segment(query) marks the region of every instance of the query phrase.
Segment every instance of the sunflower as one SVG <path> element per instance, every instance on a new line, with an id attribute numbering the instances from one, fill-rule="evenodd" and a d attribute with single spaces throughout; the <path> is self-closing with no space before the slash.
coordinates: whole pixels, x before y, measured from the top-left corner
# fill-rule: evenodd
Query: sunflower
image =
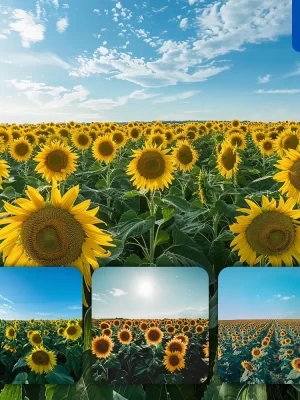
<path id="1" fill-rule="evenodd" d="M 34 157 L 34 161 L 39 162 L 35 169 L 39 173 L 50 183 L 53 178 L 58 181 L 66 179 L 68 175 L 72 174 L 76 169 L 77 165 L 75 160 L 79 157 L 72 152 L 70 147 L 58 142 L 54 142 L 49 145 L 44 145 L 38 154 Z"/>
<path id="2" fill-rule="evenodd" d="M 31 370 L 38 374 L 41 374 L 46 373 L 52 371 L 57 364 L 57 361 L 56 356 L 53 351 L 50 351 L 41 346 L 34 349 L 32 351 L 26 358 L 27 365 L 28 365 Z"/>
<path id="3" fill-rule="evenodd" d="M 262 356 L 262 354 L 263 354 L 261 349 L 259 348 L 253 348 L 251 352 L 251 353 L 254 358 L 258 358 Z"/>
<path id="4" fill-rule="evenodd" d="M 163 333 L 159 328 L 155 327 L 152 327 L 148 329 L 145 334 L 145 338 L 148 344 L 152 344 L 156 345 L 162 342 L 163 337 Z"/>
<path id="5" fill-rule="evenodd" d="M 164 357 L 164 363 L 165 367 L 169 372 L 173 373 L 177 370 L 179 371 L 185 367 L 185 363 L 183 355 L 178 352 L 167 352 L 165 356 Z"/>
<path id="6" fill-rule="evenodd" d="M 152 133 L 147 139 L 147 143 L 151 146 L 159 147 L 163 148 L 166 147 L 167 141 L 165 134 L 164 133 Z"/>
<path id="7" fill-rule="evenodd" d="M 86 200 L 74 206 L 77 197 L 79 193 L 79 185 L 72 188 L 62 196 L 55 180 L 53 180 L 51 198 L 47 202 L 34 187 L 27 186 L 26 193 L 29 199 L 20 198 L 15 200 L 16 206 L 3 202 L 6 213 L 2 213 L 1 224 L 6 226 L 0 230 L 0 251 L 3 251 L 4 266 L 73 266 L 79 269 L 84 276 L 87 287 L 91 287 L 91 274 L 90 265 L 94 269 L 99 267 L 97 257 L 104 258 L 109 257 L 111 253 L 102 247 L 107 246 L 113 246 L 111 236 L 94 225 L 103 222 L 96 217 L 99 207 L 89 210 L 90 200 Z"/>
<path id="8" fill-rule="evenodd" d="M 80 150 L 87 150 L 90 146 L 92 142 L 92 139 L 89 133 L 89 132 L 79 130 L 72 133 L 72 141 L 76 148 Z"/>
<path id="9" fill-rule="evenodd" d="M 26 140 L 30 143 L 32 147 L 35 147 L 38 143 L 38 138 L 36 134 L 32 132 L 33 133 L 29 132 L 25 132 L 27 133 L 24 133 L 24 136 Z"/>
<path id="10" fill-rule="evenodd" d="M 290 150 L 286 152 L 286 157 L 285 157 L 277 162 L 279 163 L 274 166 L 282 171 L 274 175 L 274 179 L 278 182 L 283 183 L 279 191 L 283 194 L 287 194 L 288 197 L 292 197 L 298 203 L 300 203 L 300 153 L 295 150 Z"/>
<path id="11" fill-rule="evenodd" d="M 106 358 L 110 355 L 113 348 L 114 344 L 110 338 L 110 337 L 103 335 L 105 336 L 98 336 L 93 339 L 92 344 L 92 354 L 96 355 L 99 358 Z"/>
<path id="12" fill-rule="evenodd" d="M 65 328 L 61 327 L 60 326 L 57 330 L 57 334 L 60 336 L 64 336 L 64 334 Z"/>
<path id="13" fill-rule="evenodd" d="M 105 163 L 109 163 L 114 159 L 116 155 L 117 147 L 116 143 L 112 140 L 110 136 L 106 135 L 107 136 L 99 136 L 95 141 L 92 149 L 94 158 L 99 161 L 104 161 Z"/>
<path id="14" fill-rule="evenodd" d="M 128 329 L 123 329 L 119 331 L 117 336 L 118 336 L 119 341 L 123 344 L 129 344 L 132 340 L 132 334 L 130 330 Z"/>
<path id="15" fill-rule="evenodd" d="M 245 261 L 250 265 L 256 265 L 263 257 L 267 257 L 272 266 L 281 266 L 283 261 L 286 266 L 293 266 L 293 257 L 300 262 L 300 255 L 299 251 L 300 241 L 300 227 L 296 225 L 295 220 L 300 217 L 300 210 L 293 210 L 295 203 L 293 199 L 288 199 L 285 203 L 281 196 L 277 207 L 275 198 L 269 201 L 264 195 L 262 198 L 262 207 L 260 207 L 252 201 L 248 199 L 245 200 L 250 208 L 242 208 L 237 210 L 249 215 L 245 216 L 240 216 L 236 218 L 236 223 L 230 226 L 231 231 L 237 235 L 230 244 L 234 251 L 238 250 L 241 262 Z"/>
<path id="16" fill-rule="evenodd" d="M 298 131 L 294 132 L 289 129 L 280 133 L 275 141 L 275 148 L 280 156 L 284 156 L 286 151 L 290 149 L 296 150 L 300 144 L 300 132 Z"/>
<path id="17" fill-rule="evenodd" d="M 117 130 L 118 131 L 114 131 L 111 135 L 111 138 L 114 143 L 115 143 L 117 148 L 121 147 L 125 145 L 127 140 L 127 136 L 124 132 Z"/>
<path id="18" fill-rule="evenodd" d="M 148 324 L 146 322 L 142 322 L 140 325 L 140 330 L 144 332 L 148 329 Z"/>
<path id="19" fill-rule="evenodd" d="M 245 369 L 249 371 L 254 371 L 255 369 L 255 368 L 251 362 L 246 361 L 242 361 L 241 364 L 241 366 Z"/>
<path id="20" fill-rule="evenodd" d="M 12 141 L 9 147 L 9 152 L 13 159 L 19 162 L 26 161 L 29 159 L 33 150 L 32 146 L 29 142 L 28 140 L 23 137 L 19 137 L 21 138 Z"/>
<path id="21" fill-rule="evenodd" d="M 5 160 L 0 160 L 0 189 L 2 189 L 2 186 L 3 178 L 8 178 L 9 176 L 9 172 L 8 172 L 10 167 L 9 166 Z"/>
<path id="22" fill-rule="evenodd" d="M 128 131 L 128 135 L 133 141 L 137 141 L 141 138 L 142 134 L 142 130 L 137 127 L 138 126 L 135 126 L 131 127 Z"/>
<path id="23" fill-rule="evenodd" d="M 77 324 L 73 325 L 70 325 L 66 328 L 64 332 L 64 336 L 69 340 L 71 340 L 73 341 L 78 339 L 82 334 L 82 328 Z"/>
<path id="24" fill-rule="evenodd" d="M 198 157 L 197 151 L 194 148 L 187 140 L 182 140 L 184 141 L 178 141 L 176 146 L 174 149 L 172 154 L 174 158 L 174 161 L 175 165 L 180 169 L 178 170 L 186 171 L 190 171 L 197 161 Z"/>
<path id="25" fill-rule="evenodd" d="M 220 174 L 227 179 L 234 177 L 232 176 L 237 174 L 239 164 L 241 160 L 240 157 L 237 152 L 236 148 L 232 147 L 229 143 L 223 141 L 221 149 L 217 157 L 217 167 L 219 171 Z"/>
<path id="26" fill-rule="evenodd" d="M 111 329 L 109 328 L 107 328 L 103 330 L 102 333 L 102 334 L 106 336 L 111 337 L 113 333 Z"/>
<path id="27" fill-rule="evenodd" d="M 188 336 L 187 336 L 183 334 L 179 334 L 173 337 L 175 338 L 172 339 L 176 339 L 180 340 L 187 345 L 189 341 L 189 340 Z"/>
<path id="28" fill-rule="evenodd" d="M 195 332 L 198 334 L 202 334 L 204 331 L 204 327 L 201 325 L 197 325 L 195 328 Z"/>
<path id="29" fill-rule="evenodd" d="M 246 139 L 244 134 L 240 133 L 232 133 L 227 136 L 226 141 L 233 147 L 235 147 L 241 150 L 244 150 L 246 147 Z"/>
<path id="30" fill-rule="evenodd" d="M 259 142 L 258 147 L 260 151 L 263 156 L 269 156 L 273 155 L 275 151 L 274 142 L 272 139 L 266 138 Z"/>
<path id="31" fill-rule="evenodd" d="M 163 190 L 164 188 L 168 188 L 174 178 L 173 173 L 175 168 L 172 161 L 174 160 L 173 156 L 166 154 L 170 151 L 167 149 L 164 150 L 148 144 L 143 149 L 134 151 L 133 158 L 134 158 L 129 164 L 127 170 L 127 175 L 132 175 L 131 180 L 136 187 L 140 190 L 144 189 L 153 191 L 156 190 Z"/>
<path id="32" fill-rule="evenodd" d="M 203 350 L 205 358 L 209 358 L 209 343 L 208 343 L 204 345 Z"/>
<path id="33" fill-rule="evenodd" d="M 5 334 L 6 338 L 10 340 L 14 340 L 16 337 L 16 331 L 14 327 L 10 326 L 9 325 L 6 329 Z"/>
<path id="34" fill-rule="evenodd" d="M 5 344 L 3 347 L 3 349 L 12 353 L 14 353 L 18 350 L 17 349 L 9 345 Z"/>
<path id="35" fill-rule="evenodd" d="M 32 345 L 33 346 L 40 346 L 42 345 L 43 341 L 42 337 L 39 331 L 33 331 L 29 337 L 29 341 Z"/>
<path id="36" fill-rule="evenodd" d="M 292 360 L 291 363 L 292 368 L 297 372 L 300 372 L 300 358 L 296 358 Z"/>
<path id="37" fill-rule="evenodd" d="M 234 128 L 239 128 L 240 126 L 240 121 L 237 119 L 233 119 L 231 122 L 231 126 Z"/>
<path id="38" fill-rule="evenodd" d="M 186 344 L 181 341 L 182 340 L 177 339 L 173 339 L 169 341 L 168 341 L 166 345 L 165 352 L 178 352 L 183 355 L 186 353 Z"/>

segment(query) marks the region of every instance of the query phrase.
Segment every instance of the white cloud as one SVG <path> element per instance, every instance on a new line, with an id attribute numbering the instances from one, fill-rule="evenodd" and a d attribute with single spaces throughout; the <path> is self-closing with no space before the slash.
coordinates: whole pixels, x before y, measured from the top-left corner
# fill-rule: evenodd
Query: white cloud
<path id="1" fill-rule="evenodd" d="M 294 295 L 290 296 L 285 296 L 281 297 L 281 301 L 282 300 L 286 301 L 296 297 L 297 296 Z"/>
<path id="2" fill-rule="evenodd" d="M 97 293 L 93 293 L 92 296 L 92 300 L 94 301 L 98 301 L 102 302 L 106 304 L 108 304 L 106 300 L 105 299 L 106 295 L 105 294 Z"/>
<path id="3" fill-rule="evenodd" d="M 298 94 L 300 93 L 300 89 L 283 89 L 271 90 L 267 90 L 259 89 L 261 90 L 257 90 L 256 93 L 261 94 Z"/>
<path id="4" fill-rule="evenodd" d="M 185 99 L 192 97 L 201 92 L 197 91 L 186 91 L 186 92 L 175 94 L 173 95 L 160 97 L 159 99 L 153 101 L 154 104 L 163 103 L 167 103 Z"/>
<path id="5" fill-rule="evenodd" d="M 118 9 L 122 9 L 122 6 L 120 2 L 117 2 L 116 5 L 117 10 Z"/>
<path id="6" fill-rule="evenodd" d="M 259 84 L 263 84 L 267 83 L 271 80 L 271 76 L 272 75 L 268 74 L 264 76 L 259 76 L 258 78 L 258 82 Z"/>
<path id="7" fill-rule="evenodd" d="M 68 309 L 73 310 L 82 310 L 82 306 L 69 306 Z"/>
<path id="8" fill-rule="evenodd" d="M 116 297 L 123 296 L 123 295 L 127 295 L 127 293 L 121 289 L 117 288 L 113 288 L 110 292 L 109 290 L 109 293 Z"/>
<path id="9" fill-rule="evenodd" d="M 1 299 L 6 302 L 13 304 L 14 304 L 13 301 L 12 301 L 0 294 L 0 299 Z"/>
<path id="10" fill-rule="evenodd" d="M 65 3 L 66 4 L 62 4 L 62 8 L 64 9 L 68 9 L 70 7 L 69 4 Z"/>
<path id="11" fill-rule="evenodd" d="M 15 9 L 12 13 L 12 17 L 11 17 L 14 21 L 9 24 L 10 29 L 16 32 L 18 32 L 21 38 L 23 47 L 28 48 L 30 47 L 31 43 L 39 42 L 44 40 L 45 27 L 41 24 L 36 22 L 35 18 L 32 12 L 21 9 Z"/>
<path id="12" fill-rule="evenodd" d="M 180 22 L 180 23 L 179 25 L 182 30 L 186 30 L 188 27 L 188 18 L 183 18 Z"/>
<path id="13" fill-rule="evenodd" d="M 3 57 L 0 58 L 0 63 L 4 63 L 17 65 L 22 66 L 54 66 L 60 67 L 65 69 L 69 69 L 70 65 L 55 54 L 50 52 L 41 52 L 39 53 L 27 51 L 26 52 L 6 53 L 5 58 Z"/>
<path id="14" fill-rule="evenodd" d="M 189 5 L 191 5 L 191 6 L 195 4 L 198 0 L 188 0 Z"/>
<path id="15" fill-rule="evenodd" d="M 272 297 L 281 298 L 282 297 L 281 294 L 277 294 Z"/>
<path id="16" fill-rule="evenodd" d="M 61 33 L 65 32 L 69 25 L 68 18 L 66 17 L 62 17 L 64 18 L 59 19 L 56 24 L 56 26 L 57 32 Z"/>

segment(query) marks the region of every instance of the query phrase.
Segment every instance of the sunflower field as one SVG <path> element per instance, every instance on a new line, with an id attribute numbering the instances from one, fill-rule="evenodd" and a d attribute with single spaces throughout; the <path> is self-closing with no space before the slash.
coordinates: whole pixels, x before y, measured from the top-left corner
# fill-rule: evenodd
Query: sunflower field
<path id="1" fill-rule="evenodd" d="M 83 348 L 82 327 L 82 320 L 32 320 L 28 321 L 6 321 L 0 320 L 0 336 L 3 341 L 0 348 L 0 383 L 27 384 L 72 384 L 80 379 L 82 372 L 82 354 Z"/>
<path id="2" fill-rule="evenodd" d="M 93 331 L 92 352 L 95 356 L 92 363 L 92 373 L 94 380 L 98 383 L 127 383 L 134 384 L 139 383 L 160 384 L 165 383 L 198 384 L 206 380 L 208 373 L 209 348 L 208 339 L 208 320 L 204 319 L 138 320 L 115 320 L 93 320 Z"/>
<path id="3" fill-rule="evenodd" d="M 0 171 L 1 183 L 0 202 L 1 212 L 0 249 L 3 266 L 72 266 L 82 271 L 85 309 L 84 328 L 86 334 L 84 359 L 88 359 L 91 352 L 90 344 L 91 320 L 89 309 L 91 302 L 91 275 L 97 267 L 114 266 L 203 266 L 210 278 L 210 374 L 206 382 L 196 386 L 147 386 L 135 385 L 132 393 L 120 386 L 99 387 L 92 383 L 88 365 L 76 387 L 47 389 L 49 393 L 39 394 L 54 400 L 70 395 L 74 398 L 84 392 L 90 398 L 101 390 L 103 398 L 112 399 L 121 396 L 126 399 L 160 398 L 165 399 L 189 398 L 212 399 L 257 397 L 264 400 L 279 392 L 283 399 L 297 399 L 298 387 L 254 385 L 227 385 L 217 377 L 217 324 L 218 273 L 227 266 L 299 266 L 300 256 L 300 150 L 300 124 L 294 120 L 275 123 L 234 121 L 178 122 L 81 123 L 77 122 L 12 125 L 2 124 L 0 128 Z M 37 392 L 15 387 L 30 400 L 36 398 Z"/>
<path id="4" fill-rule="evenodd" d="M 248 321 L 219 321 L 218 374 L 225 382 L 239 382 L 259 384 L 263 383 L 300 384 L 300 320 L 266 320 Z"/>

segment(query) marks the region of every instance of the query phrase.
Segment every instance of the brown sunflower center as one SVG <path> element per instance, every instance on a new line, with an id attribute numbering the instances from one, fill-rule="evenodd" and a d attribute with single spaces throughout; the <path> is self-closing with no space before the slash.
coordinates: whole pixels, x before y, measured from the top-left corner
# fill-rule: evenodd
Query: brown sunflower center
<path id="1" fill-rule="evenodd" d="M 138 159 L 137 168 L 139 174 L 147 179 L 154 179 L 158 178 L 164 173 L 165 169 L 165 162 L 163 156 L 159 153 L 155 151 L 150 150 L 145 152 L 144 152 L 139 160 Z"/>
<path id="2" fill-rule="evenodd" d="M 152 141 L 153 145 L 160 146 L 163 142 L 162 138 L 160 137 L 154 137 Z"/>
<path id="3" fill-rule="evenodd" d="M 283 139 L 282 144 L 282 146 L 285 150 L 290 149 L 296 149 L 299 144 L 299 140 L 297 136 L 298 135 L 288 135 Z"/>
<path id="4" fill-rule="evenodd" d="M 29 150 L 29 146 L 25 143 L 20 143 L 15 147 L 15 151 L 18 156 L 25 156 L 28 152 Z"/>
<path id="5" fill-rule="evenodd" d="M 233 146 L 238 146 L 238 147 L 242 145 L 242 141 L 240 137 L 236 136 L 232 138 L 231 142 Z"/>
<path id="6" fill-rule="evenodd" d="M 179 365 L 180 361 L 179 357 L 176 355 L 171 355 L 169 359 L 169 361 L 170 365 L 174 367 Z"/>
<path id="7" fill-rule="evenodd" d="M 122 143 L 124 138 L 122 134 L 120 133 L 115 133 L 113 136 L 113 141 L 118 144 Z"/>
<path id="8" fill-rule="evenodd" d="M 131 137 L 136 138 L 138 138 L 139 134 L 139 133 L 138 129 L 134 128 L 131 130 Z"/>
<path id="9" fill-rule="evenodd" d="M 77 330 L 75 326 L 69 326 L 67 329 L 67 334 L 70 335 L 75 335 L 77 332 Z"/>
<path id="10" fill-rule="evenodd" d="M 35 140 L 35 137 L 32 135 L 28 134 L 27 136 L 26 134 L 26 139 L 28 140 L 30 144 L 33 144 Z"/>
<path id="11" fill-rule="evenodd" d="M 85 237 L 84 231 L 80 223 L 76 221 L 74 217 L 66 210 L 52 207 L 46 207 L 30 215 L 22 225 L 21 236 L 23 246 L 28 256 L 39 265 L 50 266 L 68 266 L 80 256 L 82 251 L 82 247 Z"/>
<path id="12" fill-rule="evenodd" d="M 150 330 L 148 334 L 149 339 L 152 341 L 156 341 L 158 340 L 160 336 L 158 331 L 156 330 Z"/>
<path id="13" fill-rule="evenodd" d="M 68 155 L 64 152 L 60 150 L 54 150 L 47 155 L 45 162 L 47 168 L 55 172 L 59 172 L 67 167 L 68 163 Z"/>
<path id="14" fill-rule="evenodd" d="M 246 230 L 246 237 L 252 249 L 261 254 L 268 255 L 276 255 L 288 250 L 293 244 L 295 237 L 295 229 L 291 218 L 277 211 L 268 211 L 254 218 L 253 220 Z"/>
<path id="15" fill-rule="evenodd" d="M 182 352 L 182 345 L 180 343 L 174 342 L 170 344 L 169 349 L 170 352 L 173 352 L 177 351 Z"/>
<path id="16" fill-rule="evenodd" d="M 40 335 L 38 334 L 34 334 L 33 336 L 32 334 L 31 340 L 32 338 L 32 342 L 39 344 L 42 342 L 42 339 Z"/>
<path id="17" fill-rule="evenodd" d="M 300 160 L 297 160 L 290 169 L 289 174 L 289 178 L 291 183 L 296 189 L 300 190 Z"/>
<path id="18" fill-rule="evenodd" d="M 85 145 L 89 142 L 89 140 L 87 136 L 83 134 L 82 134 L 78 136 L 78 140 L 77 138 L 79 144 L 84 146 Z"/>
<path id="19" fill-rule="evenodd" d="M 10 328 L 8 332 L 9 336 L 14 336 L 15 334 L 15 330 L 11 328 L 11 330 Z"/>
<path id="20" fill-rule="evenodd" d="M 265 142 L 263 145 L 264 150 L 268 150 L 267 151 L 272 149 L 272 143 L 270 142 Z"/>
<path id="21" fill-rule="evenodd" d="M 260 355 L 261 351 L 257 349 L 253 351 L 253 355 L 257 356 Z"/>
<path id="22" fill-rule="evenodd" d="M 107 352 L 109 349 L 109 343 L 108 341 L 104 339 L 101 339 L 96 342 L 96 348 L 97 352 L 103 354 L 107 353 Z"/>
<path id="23" fill-rule="evenodd" d="M 265 139 L 265 135 L 262 133 L 258 133 L 256 136 L 256 140 L 260 142 L 261 141 L 264 139 Z"/>
<path id="24" fill-rule="evenodd" d="M 181 163 L 186 165 L 192 162 L 193 160 L 193 154 L 190 147 L 186 145 L 182 145 L 178 151 L 177 156 L 178 159 Z"/>
<path id="25" fill-rule="evenodd" d="M 121 332 L 120 336 L 123 341 L 125 341 L 129 340 L 130 336 L 129 332 L 125 330 L 126 331 Z"/>
<path id="26" fill-rule="evenodd" d="M 112 144 L 108 141 L 106 142 L 107 141 L 100 143 L 98 149 L 99 153 L 104 156 L 109 156 L 113 153 L 114 149 Z"/>
<path id="27" fill-rule="evenodd" d="M 222 159 L 222 165 L 225 169 L 229 171 L 233 169 L 235 167 L 236 161 L 236 155 L 234 151 L 230 148 L 227 148 L 222 154 L 221 161 Z"/>
<path id="28" fill-rule="evenodd" d="M 37 351 L 32 354 L 32 361 L 37 365 L 48 365 L 50 361 L 49 355 L 45 352 L 41 350 Z"/>

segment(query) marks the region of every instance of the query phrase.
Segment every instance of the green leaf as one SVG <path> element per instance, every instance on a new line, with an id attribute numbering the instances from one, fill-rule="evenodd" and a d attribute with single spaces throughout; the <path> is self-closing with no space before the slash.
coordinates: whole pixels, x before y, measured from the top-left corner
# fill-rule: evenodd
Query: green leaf
<path id="1" fill-rule="evenodd" d="M 163 208 L 162 211 L 162 213 L 164 221 L 165 222 L 169 221 L 173 216 L 175 212 L 174 208 Z"/>
<path id="2" fill-rule="evenodd" d="M 172 195 L 167 195 L 163 200 L 162 199 L 163 203 L 167 204 L 173 207 L 175 207 L 175 209 L 186 212 L 187 211 L 190 209 L 190 205 L 187 200 L 181 197 Z"/>
<path id="3" fill-rule="evenodd" d="M 66 356 L 67 362 L 66 366 L 70 367 L 72 372 L 73 370 L 76 377 L 78 381 L 82 373 L 82 346 L 78 344 L 66 348 Z M 85 337 L 85 346 L 87 341 L 89 337 L 87 334 L 87 340 Z M 86 332 L 88 331 L 88 327 L 87 329 L 85 325 L 84 327 Z M 90 348 L 90 347 L 86 347 L 85 348 L 85 350 Z M 91 308 L 90 307 L 88 312 L 89 312 Z M 86 322 L 86 318 L 85 316 L 85 320 Z M 89 345 L 90 346 L 90 342 Z"/>
<path id="4" fill-rule="evenodd" d="M 25 384 L 27 380 L 28 374 L 24 372 L 18 374 L 17 375 L 14 380 L 13 383 L 14 384 Z"/>
<path id="5" fill-rule="evenodd" d="M 266 385 L 258 384 L 254 385 L 248 385 L 242 393 L 241 397 L 241 400 L 266 400 L 268 399 Z"/>
<path id="6" fill-rule="evenodd" d="M 209 328 L 212 329 L 218 326 L 218 292 L 217 290 L 211 298 L 209 302 L 210 315 L 209 322 Z"/>
<path id="7" fill-rule="evenodd" d="M 234 218 L 236 215 L 236 206 L 232 204 L 227 204 L 225 201 L 221 200 L 217 200 L 215 204 L 215 208 L 219 213 L 224 215 L 230 218 Z"/>
<path id="8" fill-rule="evenodd" d="M 147 385 L 146 388 L 146 400 L 168 400 L 168 396 L 166 388 L 166 385 L 160 385 L 154 384 L 156 385 Z"/>
<path id="9" fill-rule="evenodd" d="M 170 395 L 172 400 L 193 400 L 194 398 L 194 391 L 193 386 L 189 385 L 167 385 L 167 389 Z"/>
<path id="10" fill-rule="evenodd" d="M 22 385 L 12 384 L 8 385 L 5 385 L 4 389 L 1 391 L 0 396 L 0 400 L 22 400 Z"/>
<path id="11" fill-rule="evenodd" d="M 121 367 L 120 361 L 118 357 L 114 355 L 112 356 L 110 356 L 103 364 L 104 367 L 110 369 L 120 369 Z"/>
<path id="12" fill-rule="evenodd" d="M 144 196 L 144 194 L 136 190 L 132 190 L 132 191 L 126 193 L 123 197 L 124 199 L 131 198 L 139 196 Z"/>
<path id="13" fill-rule="evenodd" d="M 105 179 L 104 178 L 99 180 L 98 180 L 95 185 L 95 187 L 96 189 L 107 188 L 107 183 Z"/>
<path id="14" fill-rule="evenodd" d="M 156 243 L 156 245 L 159 245 L 163 243 L 169 242 L 170 238 L 170 234 L 169 236 L 168 232 L 160 230 L 157 236 Z"/>
<path id="15" fill-rule="evenodd" d="M 46 379 L 48 383 L 53 384 L 61 384 L 63 385 L 68 384 L 72 384 L 74 383 L 74 379 L 69 375 L 64 367 L 60 365 L 58 365 L 50 372 L 46 375 Z"/>
<path id="16" fill-rule="evenodd" d="M 55 390 L 57 386 L 58 385 L 52 384 L 47 384 L 45 385 L 45 389 L 46 399 L 44 400 L 52 400 Z"/>
<path id="17" fill-rule="evenodd" d="M 14 366 L 12 371 L 14 372 L 16 368 L 17 369 L 18 368 L 27 366 L 27 363 L 25 357 L 21 357 L 23 358 L 20 358 L 16 364 Z"/>
<path id="18" fill-rule="evenodd" d="M 125 241 L 127 238 L 132 237 L 138 237 L 148 231 L 154 226 L 155 222 L 155 217 L 153 216 L 148 216 L 148 217 L 144 219 L 140 216 L 135 218 L 120 224 L 120 222 L 118 225 L 111 229 L 111 231 L 121 239 Z"/>
<path id="19" fill-rule="evenodd" d="M 142 385 L 134 385 L 114 384 L 113 387 L 114 391 L 118 393 L 120 395 L 127 400 L 144 400 L 146 399 L 146 395 L 145 393 Z"/>
<path id="20" fill-rule="evenodd" d="M 124 266 L 140 266 L 142 262 L 142 261 L 137 255 L 133 254 L 132 254 L 128 257 L 127 258 L 124 263 Z"/>
<path id="21" fill-rule="evenodd" d="M 85 314 L 84 319 L 84 350 L 88 350 L 91 349 L 91 336 L 92 318 L 91 307 L 89 307 Z M 81 356 L 82 358 L 82 353 Z"/>

